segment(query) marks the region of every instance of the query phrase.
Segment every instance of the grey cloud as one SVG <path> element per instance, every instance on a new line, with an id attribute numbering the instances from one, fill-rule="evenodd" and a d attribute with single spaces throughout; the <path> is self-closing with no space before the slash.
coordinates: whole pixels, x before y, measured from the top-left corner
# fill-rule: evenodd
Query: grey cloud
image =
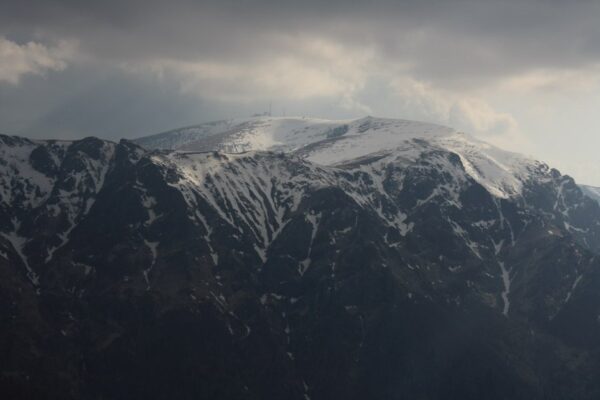
<path id="1" fill-rule="evenodd" d="M 570 67 L 597 61 L 600 56 L 600 27 L 597 22 L 600 11 L 598 3 L 591 1 L 562 2 L 537 0 L 471 1 L 324 1 L 202 1 L 198 2 L 122 1 L 89 2 L 71 1 L 24 1 L 10 2 L 0 16 L 0 25 L 5 34 L 31 29 L 30 33 L 58 39 L 73 38 L 82 41 L 82 49 L 99 57 L 117 60 L 172 58 L 180 60 L 209 59 L 245 61 L 291 50 L 276 40 L 279 35 L 315 35 L 353 46 L 357 44 L 372 45 L 380 50 L 380 56 L 393 62 L 409 63 L 415 73 L 425 79 L 435 80 L 442 84 L 468 83 L 468 77 L 485 79 L 530 68 L 545 67 Z"/>
<path id="2" fill-rule="evenodd" d="M 14 84 L 18 84 L 22 76 L 28 74 L 39 75 L 43 75 L 48 71 L 58 71 L 63 70 L 66 66 L 66 62 L 69 58 L 73 50 L 67 43 L 61 42 L 58 47 L 49 47 L 33 42 L 29 42 L 25 44 L 21 45 L 7 39 L 0 37 L 0 82 L 6 82 Z"/>
<path id="3" fill-rule="evenodd" d="M 266 111 L 271 101 L 274 115 L 303 115 L 327 118 L 350 118 L 358 115 L 340 107 L 339 102 L 326 98 L 313 99 L 309 102 L 293 101 L 283 98 L 273 98 L 233 104 L 221 102 L 200 96 L 182 93 L 177 82 L 173 80 L 156 80 L 151 77 L 133 74 L 116 68 L 80 66 L 70 67 L 67 73 L 55 74 L 49 77 L 34 76 L 24 80 L 18 85 L 0 85 L 0 133 L 20 135 L 39 138 L 56 138 L 71 139 L 89 136 L 97 136 L 112 140 L 123 138 L 132 138 L 207 121 L 247 116 Z"/>
<path id="4" fill-rule="evenodd" d="M 402 1 L 383 0 L 361 1 L 224 0 L 167 2 L 155 0 L 84 2 L 80 1 L 23 0 L 5 2 L 0 13 L 0 35 L 22 45 L 31 40 L 51 48 L 66 39 L 78 43 L 77 52 L 63 72 L 49 73 L 47 78 L 29 77 L 21 82 L 19 88 L 9 88 L 0 83 L 0 129 L 42 136 L 45 130 L 61 136 L 93 134 L 111 137 L 136 135 L 209 119 L 246 114 L 260 110 L 267 98 L 296 113 L 312 112 L 326 117 L 355 116 L 368 110 L 385 115 L 463 121 L 471 112 L 450 119 L 448 109 L 456 100 L 441 101 L 439 92 L 420 95 L 393 93 L 389 83 L 398 74 L 430 84 L 433 88 L 459 92 L 485 87 L 504 77 L 540 68 L 580 68 L 600 61 L 600 27 L 597 22 L 600 11 L 598 4 L 592 1 L 505 0 L 501 1 L 448 0 Z M 333 87 L 329 94 L 316 94 L 307 102 L 259 87 L 268 77 L 268 69 L 278 60 L 288 61 L 302 73 L 322 73 L 326 83 Z M 236 65 L 237 77 L 220 84 L 210 76 L 192 80 L 189 73 L 199 63 L 210 63 L 212 70 Z M 338 66 L 301 46 L 313 40 L 324 40 L 339 47 L 333 54 L 341 59 Z M 244 101 L 224 101 L 217 93 L 231 94 L 242 89 Z M 368 54 L 374 60 L 353 65 L 350 72 L 334 69 L 353 64 L 361 54 Z M 243 71 L 251 75 L 264 74 L 255 83 Z M 155 72 L 163 70 L 170 67 L 166 78 Z M 300 85 L 304 84 L 297 74 L 292 76 Z M 510 126 L 500 117 L 499 126 Z M 277 72 L 289 67 L 279 63 Z M 191 86 L 195 92 L 180 90 Z M 205 64 L 198 74 L 205 74 Z"/>

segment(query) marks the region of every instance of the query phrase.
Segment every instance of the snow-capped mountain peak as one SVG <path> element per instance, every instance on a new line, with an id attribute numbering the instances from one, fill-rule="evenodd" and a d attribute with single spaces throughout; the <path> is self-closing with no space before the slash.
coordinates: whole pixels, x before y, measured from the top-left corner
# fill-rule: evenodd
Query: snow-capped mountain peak
<path id="1" fill-rule="evenodd" d="M 184 128 L 138 139 L 136 143 L 150 149 L 168 149 L 182 151 L 219 151 L 227 153 L 239 153 L 255 150 L 294 153 L 312 162 L 323 165 L 338 166 L 369 158 L 377 153 L 380 157 L 393 154 L 414 163 L 425 151 L 448 151 L 458 155 L 467 173 L 496 196 L 504 198 L 519 195 L 524 181 L 537 171 L 548 172 L 543 164 L 518 154 L 504 151 L 466 134 L 441 125 L 407 120 L 367 117 L 354 120 L 332 120 L 292 117 L 255 117 L 246 119 L 222 121 Z"/>
<path id="2" fill-rule="evenodd" d="M 268 117 L 262 116 L 243 119 L 235 119 L 208 123 L 174 130 L 155 135 L 145 137 L 135 140 L 139 144 L 150 149 L 156 148 L 176 150 L 199 151 L 219 150 L 230 153 L 237 153 L 252 150 L 273 150 L 289 152 L 323 141 L 335 141 L 340 138 L 376 137 L 373 141 L 374 148 L 365 148 L 361 153 L 404 140 L 415 137 L 426 138 L 441 136 L 453 133 L 453 129 L 434 124 L 405 120 L 368 117 L 352 120 L 333 120 L 299 117 Z M 328 164 L 332 163 L 324 160 Z"/>

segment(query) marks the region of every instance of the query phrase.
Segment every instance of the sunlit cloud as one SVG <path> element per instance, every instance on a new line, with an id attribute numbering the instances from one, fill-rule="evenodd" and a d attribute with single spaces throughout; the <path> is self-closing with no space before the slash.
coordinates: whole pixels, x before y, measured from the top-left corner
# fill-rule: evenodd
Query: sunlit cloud
<path id="1" fill-rule="evenodd" d="M 72 57 L 75 47 L 72 42 L 64 41 L 59 42 L 57 46 L 46 46 L 42 44 L 31 41 L 20 45 L 3 37 L 0 37 L 0 82 L 7 82 L 11 84 L 18 84 L 23 75 L 29 74 L 38 75 L 43 75 L 50 71 L 60 71 L 66 69 L 68 60 Z"/>
<path id="2" fill-rule="evenodd" d="M 176 80 L 184 94 L 196 94 L 200 97 L 229 102 L 251 102 L 276 98 L 281 99 L 300 100 L 318 97 L 336 97 L 344 100 L 349 107 L 354 101 L 354 94 L 365 86 L 373 51 L 366 49 L 354 49 L 316 38 L 288 38 L 289 50 L 273 56 L 260 59 L 238 60 L 205 60 L 201 58 L 194 60 L 165 59 L 128 63 L 124 65 L 127 70 L 153 74 L 160 80 Z"/>

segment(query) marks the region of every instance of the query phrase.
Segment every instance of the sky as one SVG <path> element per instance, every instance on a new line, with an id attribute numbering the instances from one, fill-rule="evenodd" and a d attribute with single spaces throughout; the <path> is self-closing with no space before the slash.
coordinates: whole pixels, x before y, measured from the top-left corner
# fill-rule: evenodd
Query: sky
<path id="1" fill-rule="evenodd" d="M 113 140 L 138 137 L 201 122 L 246 116 L 266 111 L 272 103 L 272 115 L 305 116 L 335 119 L 357 118 L 367 115 L 437 122 L 467 132 L 504 148 L 531 155 L 574 177 L 578 182 L 600 186 L 600 31 L 600 2 L 583 0 L 562 1 L 556 0 L 437 0 L 405 1 L 311 0 L 101 1 L 5 0 L 0 3 L 0 133 L 37 137 L 70 139 L 95 136 Z"/>

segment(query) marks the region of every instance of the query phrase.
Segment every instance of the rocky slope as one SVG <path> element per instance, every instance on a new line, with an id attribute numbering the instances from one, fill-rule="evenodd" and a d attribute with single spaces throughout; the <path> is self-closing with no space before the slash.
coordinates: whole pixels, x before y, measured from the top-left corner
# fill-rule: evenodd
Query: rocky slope
<path id="1" fill-rule="evenodd" d="M 73 142 L 37 141 L 0 135 L 0 307 L 2 311 L 0 391 L 12 398 L 139 399 L 143 398 L 356 399 L 593 399 L 599 397 L 600 337 L 600 207 L 570 179 L 540 162 L 500 150 L 447 128 L 407 121 L 368 118 L 355 121 L 326 121 L 263 118 L 244 121 L 216 123 L 205 129 L 189 128 L 131 142 L 110 143 L 91 138 Z"/>

